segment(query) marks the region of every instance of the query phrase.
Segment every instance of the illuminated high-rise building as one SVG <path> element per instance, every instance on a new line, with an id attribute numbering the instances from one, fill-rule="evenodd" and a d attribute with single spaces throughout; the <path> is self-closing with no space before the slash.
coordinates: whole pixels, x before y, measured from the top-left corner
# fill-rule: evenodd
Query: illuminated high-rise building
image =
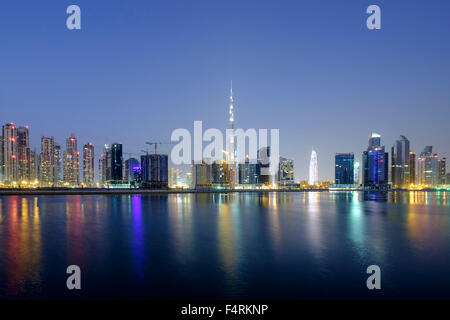
<path id="1" fill-rule="evenodd" d="M 250 161 L 249 157 L 247 156 L 244 163 L 239 163 L 238 168 L 238 180 L 240 185 L 255 185 L 259 184 L 260 174 L 260 163 L 258 162 L 254 162 Z"/>
<path id="2" fill-rule="evenodd" d="M 55 171 L 54 168 L 55 163 L 54 152 L 54 137 L 47 137 L 41 136 L 41 152 L 39 156 L 38 174 L 38 178 L 40 185 L 46 187 L 53 186 L 55 181 L 54 176 Z"/>
<path id="3" fill-rule="evenodd" d="M 77 140 L 73 132 L 70 137 L 66 141 L 66 149 L 64 152 L 63 174 L 63 178 L 64 182 L 72 186 L 78 186 L 80 183 L 80 154 L 77 149 Z"/>
<path id="4" fill-rule="evenodd" d="M 385 150 L 385 146 L 381 146 L 381 136 L 376 133 L 372 133 L 369 139 L 369 145 L 367 151 L 364 151 L 363 156 L 363 184 L 365 188 L 376 189 L 387 189 L 389 185 L 388 183 L 389 169 L 389 165 L 388 154 Z"/>
<path id="5" fill-rule="evenodd" d="M 212 169 L 211 164 L 204 161 L 200 162 L 202 163 L 194 163 L 193 161 L 192 168 L 192 177 L 191 175 L 192 183 L 193 187 L 197 189 L 200 188 L 210 188 L 212 184 Z"/>
<path id="6" fill-rule="evenodd" d="M 35 149 L 30 152 L 30 181 L 34 182 L 34 180 L 38 179 L 37 172 L 37 164 L 36 151 Z"/>
<path id="7" fill-rule="evenodd" d="M 231 150 L 231 154 L 229 154 L 229 162 L 227 166 L 229 173 L 229 184 L 232 188 L 238 183 L 237 160 L 237 151 L 236 138 L 234 130 L 235 130 L 234 111 L 234 104 L 232 86 L 231 82 L 230 93 L 229 118 L 229 122 L 230 130 L 232 130 L 232 134 L 230 136 L 230 147 L 226 150 Z"/>
<path id="8" fill-rule="evenodd" d="M 360 182 L 360 163 L 358 162 L 354 162 L 354 184 L 359 184 Z"/>
<path id="9" fill-rule="evenodd" d="M 184 180 L 184 184 L 185 186 L 190 187 L 193 183 L 193 179 L 192 172 L 186 172 L 185 175 Z"/>
<path id="10" fill-rule="evenodd" d="M 335 184 L 354 184 L 354 153 L 336 153 L 335 156 Z"/>
<path id="11" fill-rule="evenodd" d="M 439 170 L 438 184 L 446 184 L 446 158 L 444 157 L 442 158 L 440 158 L 438 162 L 438 172 Z"/>
<path id="12" fill-rule="evenodd" d="M 174 168 L 169 168 L 168 173 L 169 171 L 168 182 L 169 187 L 176 187 L 179 183 L 179 178 L 181 171 L 180 169 Z"/>
<path id="13" fill-rule="evenodd" d="M 55 185 L 59 184 L 61 180 L 62 166 L 62 155 L 61 146 L 59 143 L 55 142 L 54 141 L 53 152 L 54 159 L 53 164 L 53 168 L 54 172 L 53 175 L 53 181 Z"/>
<path id="14" fill-rule="evenodd" d="M 83 148 L 83 181 L 86 186 L 90 187 L 94 186 L 94 148 L 93 144 L 89 142 L 89 143 L 85 144 Z"/>
<path id="15" fill-rule="evenodd" d="M 439 157 L 437 154 L 433 154 L 432 146 L 426 146 L 418 159 L 417 167 L 418 181 L 419 185 L 431 186 L 435 186 L 439 184 Z"/>
<path id="16" fill-rule="evenodd" d="M 294 161 L 293 159 L 289 159 L 282 157 L 281 156 L 278 164 L 277 179 L 278 186 L 279 185 L 289 185 L 294 183 Z"/>
<path id="17" fill-rule="evenodd" d="M 221 161 L 214 161 L 211 165 L 211 181 L 213 186 L 218 187 L 226 187 L 226 188 L 230 187 L 231 181 L 231 171 L 229 166 L 227 162 L 223 160 Z"/>
<path id="18" fill-rule="evenodd" d="M 410 184 L 415 184 L 416 182 L 416 153 L 411 151 L 410 152 L 410 158 L 409 156 L 410 162 L 409 166 L 410 170 Z"/>
<path id="19" fill-rule="evenodd" d="M 18 180 L 23 181 L 30 181 L 31 179 L 30 173 L 31 169 L 30 164 L 31 166 L 31 149 L 29 143 L 29 132 L 28 125 L 24 127 L 17 127 L 17 140 L 18 162 Z"/>
<path id="20" fill-rule="evenodd" d="M 17 136 L 17 130 L 13 123 L 7 123 L 2 127 L 3 133 L 3 179 L 7 182 L 12 182 L 17 181 L 18 177 L 18 159 Z"/>
<path id="21" fill-rule="evenodd" d="M 4 167 L 3 150 L 3 136 L 0 136 L 0 181 L 3 181 L 3 171 Z"/>
<path id="22" fill-rule="evenodd" d="M 133 181 L 134 169 L 138 167 L 140 167 L 140 161 L 134 158 L 128 158 L 124 163 L 124 171 L 123 180 L 129 183 Z"/>
<path id="23" fill-rule="evenodd" d="M 122 183 L 122 177 L 123 169 L 122 171 L 123 161 L 122 144 L 118 143 L 113 143 L 111 146 L 111 181 L 114 183 Z"/>
<path id="24" fill-rule="evenodd" d="M 401 187 L 408 186 L 411 180 L 410 177 L 410 142 L 405 136 L 401 135 L 399 139 L 396 141 L 391 150 L 391 175 L 392 183 L 394 187 Z"/>
<path id="25" fill-rule="evenodd" d="M 315 150 L 312 150 L 310 161 L 309 170 L 309 181 L 308 179 L 309 185 L 315 185 L 319 183 L 318 174 L 318 167 L 317 154 Z"/>
<path id="26" fill-rule="evenodd" d="M 260 171 L 259 180 L 259 184 L 266 185 L 271 185 L 273 182 L 273 178 L 270 169 L 270 162 L 271 150 L 270 146 L 268 147 L 263 147 L 258 150 L 257 163 L 258 161 Z"/>
<path id="27" fill-rule="evenodd" d="M 103 186 L 106 180 L 105 164 L 105 155 L 106 154 L 102 153 L 99 158 L 98 163 L 98 180 L 100 185 Z"/>
<path id="28" fill-rule="evenodd" d="M 109 144 L 105 144 L 104 147 L 103 153 L 101 155 L 99 159 L 99 182 L 102 186 L 111 180 L 111 147 Z"/>

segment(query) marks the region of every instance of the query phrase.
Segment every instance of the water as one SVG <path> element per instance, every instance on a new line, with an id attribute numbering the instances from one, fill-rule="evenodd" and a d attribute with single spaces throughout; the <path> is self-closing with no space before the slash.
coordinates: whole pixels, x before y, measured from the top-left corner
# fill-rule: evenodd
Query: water
<path id="1" fill-rule="evenodd" d="M 389 193 L 333 192 L 309 193 L 125 195 L 0 196 L 0 299 L 88 298 L 155 299 L 236 299 L 376 298 L 450 298 L 450 193 L 402 192 Z M 66 290 L 66 267 L 73 264 L 80 266 L 82 273 L 82 291 Z M 366 289 L 366 268 L 373 264 L 380 265 L 382 276 L 380 292 Z"/>

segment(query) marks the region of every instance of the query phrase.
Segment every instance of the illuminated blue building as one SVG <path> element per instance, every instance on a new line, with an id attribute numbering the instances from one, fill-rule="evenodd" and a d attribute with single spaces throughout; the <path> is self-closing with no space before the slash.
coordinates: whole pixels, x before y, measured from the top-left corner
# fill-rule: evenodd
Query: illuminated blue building
<path id="1" fill-rule="evenodd" d="M 335 184 L 354 184 L 354 153 L 337 153 L 335 156 Z"/>
<path id="2" fill-rule="evenodd" d="M 373 132 L 369 140 L 369 146 L 367 150 L 363 154 L 363 180 L 364 188 L 369 189 L 388 189 L 389 187 L 388 181 L 389 167 L 388 154 L 385 150 L 385 146 L 381 146 L 381 136 Z"/>

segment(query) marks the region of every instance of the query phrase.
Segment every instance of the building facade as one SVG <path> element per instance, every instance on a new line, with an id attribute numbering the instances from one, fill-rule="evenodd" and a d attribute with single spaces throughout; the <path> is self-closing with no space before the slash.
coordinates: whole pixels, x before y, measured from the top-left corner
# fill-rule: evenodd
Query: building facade
<path id="1" fill-rule="evenodd" d="M 433 154 L 432 146 L 426 146 L 420 155 L 418 159 L 417 166 L 418 184 L 424 186 L 435 186 L 439 184 L 439 158 L 437 154 Z"/>
<path id="2" fill-rule="evenodd" d="M 335 184 L 354 184 L 354 153 L 336 153 L 335 156 Z"/>
<path id="3" fill-rule="evenodd" d="M 444 157 L 442 158 L 440 158 L 438 162 L 438 172 L 439 170 L 438 184 L 445 185 L 446 183 L 446 158 Z"/>
<path id="4" fill-rule="evenodd" d="M 229 165 L 230 164 L 223 160 L 221 161 L 214 161 L 211 165 L 211 182 L 213 187 L 218 187 L 229 188 L 231 185 L 232 179 L 231 181 L 232 170 Z"/>
<path id="5" fill-rule="evenodd" d="M 61 177 L 62 173 L 62 164 L 63 160 L 62 159 L 62 152 L 61 145 L 55 141 L 54 144 L 53 150 L 54 162 L 54 172 L 53 176 L 54 182 L 55 185 L 59 185 L 62 181 Z"/>
<path id="6" fill-rule="evenodd" d="M 410 184 L 416 185 L 416 153 L 410 151 L 410 160 L 409 164 L 410 174 Z"/>
<path id="7" fill-rule="evenodd" d="M 41 152 L 39 156 L 38 174 L 38 178 L 41 186 L 49 187 L 47 186 L 53 186 L 55 181 L 54 177 L 55 171 L 54 167 L 55 163 L 54 150 L 54 137 L 47 137 L 41 136 Z"/>
<path id="8" fill-rule="evenodd" d="M 202 163 L 192 163 L 192 184 L 193 188 L 197 189 L 200 188 L 210 188 L 212 183 L 212 171 L 211 164 L 207 163 L 204 161 L 200 162 Z"/>
<path id="9" fill-rule="evenodd" d="M 18 180 L 22 181 L 27 182 L 31 181 L 31 150 L 29 142 L 29 130 L 28 125 L 24 127 L 17 127 L 17 139 L 18 161 Z"/>
<path id="10" fill-rule="evenodd" d="M 270 151 L 271 151 L 270 147 L 264 147 L 258 150 L 258 161 L 260 173 L 259 178 L 259 184 L 264 185 L 271 185 L 273 182 L 272 175 L 270 171 L 270 165 L 271 167 L 270 160 Z"/>
<path id="11" fill-rule="evenodd" d="M 19 179 L 18 164 L 18 159 L 17 136 L 17 130 L 13 123 L 7 123 L 2 127 L 3 145 L 2 144 L 3 152 L 3 180 L 9 183 L 15 182 Z"/>
<path id="12" fill-rule="evenodd" d="M 123 171 L 123 157 L 122 144 L 120 143 L 112 143 L 111 148 L 111 153 L 110 151 L 111 156 L 110 161 L 111 178 L 110 179 L 111 183 L 122 183 L 123 177 L 122 175 Z"/>
<path id="13" fill-rule="evenodd" d="M 385 152 L 385 147 L 381 145 L 381 136 L 376 133 L 372 133 L 369 139 L 369 145 L 367 151 L 364 151 L 363 156 L 363 182 L 364 188 L 371 189 L 385 189 L 389 188 L 388 177 L 389 179 L 389 161 L 387 152 Z"/>
<path id="14" fill-rule="evenodd" d="M 310 161 L 309 170 L 309 181 L 308 179 L 309 185 L 314 185 L 319 184 L 318 173 L 318 167 L 317 154 L 315 150 L 312 150 Z"/>
<path id="15" fill-rule="evenodd" d="M 78 186 L 80 183 L 80 154 L 77 149 L 77 140 L 73 132 L 70 137 L 66 141 L 66 149 L 64 152 L 63 175 L 63 179 L 65 183 L 71 186 Z"/>
<path id="16" fill-rule="evenodd" d="M 94 181 L 95 174 L 94 169 L 95 158 L 94 153 L 94 148 L 93 144 L 89 142 L 83 146 L 83 181 L 85 185 L 89 187 L 93 187 L 95 182 Z"/>
<path id="17" fill-rule="evenodd" d="M 168 189 L 168 155 L 162 154 L 149 154 L 147 155 L 142 155 L 141 158 L 142 178 L 141 187 L 147 189 Z"/>
<path id="18" fill-rule="evenodd" d="M 391 175 L 392 183 L 394 187 L 404 187 L 410 185 L 411 181 L 410 174 L 410 142 L 405 136 L 401 135 L 399 139 L 395 143 L 392 147 L 391 152 Z"/>
<path id="19" fill-rule="evenodd" d="M 279 164 L 278 163 L 277 181 L 278 185 L 282 186 L 291 185 L 294 183 L 294 161 L 295 160 L 282 157 L 280 157 Z"/>
<path id="20" fill-rule="evenodd" d="M 124 173 L 123 177 L 124 181 L 128 182 L 129 183 L 133 181 L 134 179 L 134 169 L 138 167 L 140 167 L 140 161 L 134 158 L 128 158 L 124 163 Z"/>
<path id="21" fill-rule="evenodd" d="M 238 183 L 241 185 L 256 185 L 260 183 L 259 179 L 260 177 L 260 163 L 250 161 L 248 157 L 246 157 L 246 159 L 244 163 L 240 163 L 238 167 Z"/>

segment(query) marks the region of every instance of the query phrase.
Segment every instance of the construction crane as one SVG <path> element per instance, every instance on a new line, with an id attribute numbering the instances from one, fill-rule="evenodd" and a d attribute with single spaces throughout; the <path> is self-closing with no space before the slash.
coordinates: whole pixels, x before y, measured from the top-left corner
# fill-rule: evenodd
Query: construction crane
<path id="1" fill-rule="evenodd" d="M 149 146 L 154 145 L 154 149 L 155 151 L 154 153 L 156 156 L 157 152 L 157 145 L 162 144 L 172 144 L 172 142 L 146 142 L 146 144 L 151 145 Z"/>

